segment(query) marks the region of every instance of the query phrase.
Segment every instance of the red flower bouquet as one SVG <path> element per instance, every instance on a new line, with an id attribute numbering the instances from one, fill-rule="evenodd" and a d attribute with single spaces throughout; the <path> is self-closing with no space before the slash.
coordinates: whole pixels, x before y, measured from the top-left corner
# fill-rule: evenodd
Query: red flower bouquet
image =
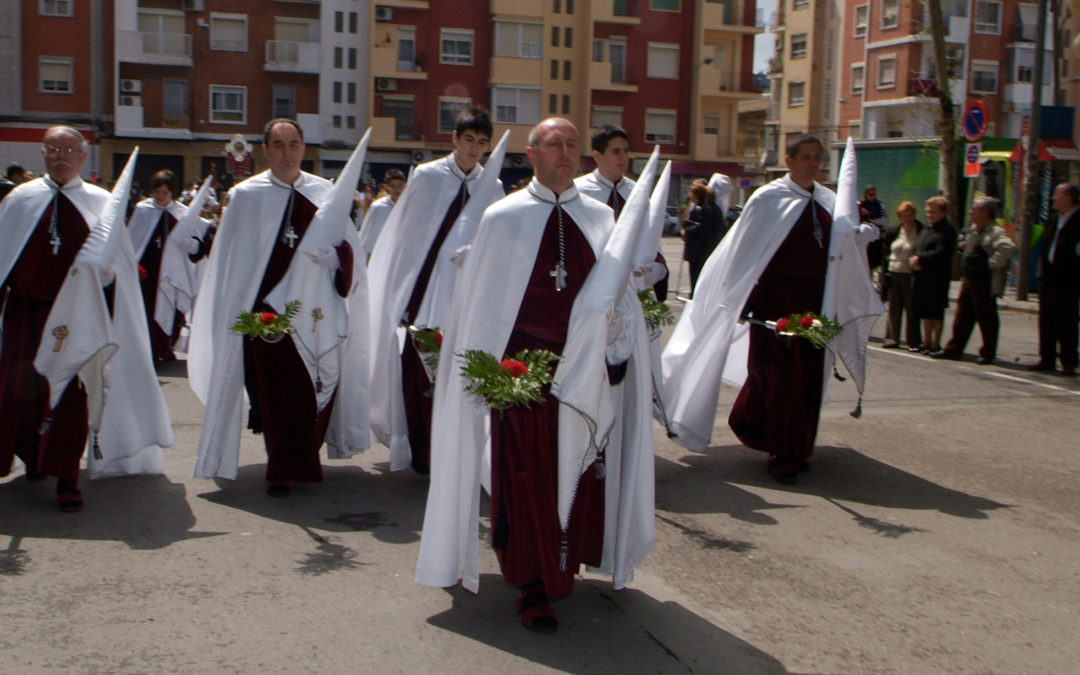
<path id="1" fill-rule="evenodd" d="M 492 409 L 499 411 L 500 417 L 506 408 L 517 406 L 529 407 L 544 400 L 543 387 L 554 380 L 554 363 L 561 357 L 547 350 L 526 350 L 500 361 L 490 354 L 481 350 L 470 350 L 457 354 L 466 361 L 461 370 L 467 380 L 466 391 L 484 399 Z"/>
<path id="2" fill-rule="evenodd" d="M 809 312 L 801 314 L 794 314 L 781 318 L 776 321 L 764 321 L 765 326 L 772 329 L 779 335 L 786 337 L 797 337 L 805 339 L 818 349 L 823 349 L 841 333 L 842 327 L 835 321 L 814 313 Z"/>
<path id="3" fill-rule="evenodd" d="M 263 312 L 240 312 L 237 316 L 235 323 L 230 327 L 232 331 L 244 334 L 251 338 L 261 338 L 267 341 L 277 341 L 287 332 L 291 330 L 291 319 L 297 315 L 301 304 L 299 300 L 295 300 L 286 304 L 285 312 L 281 315 L 271 311 Z"/>

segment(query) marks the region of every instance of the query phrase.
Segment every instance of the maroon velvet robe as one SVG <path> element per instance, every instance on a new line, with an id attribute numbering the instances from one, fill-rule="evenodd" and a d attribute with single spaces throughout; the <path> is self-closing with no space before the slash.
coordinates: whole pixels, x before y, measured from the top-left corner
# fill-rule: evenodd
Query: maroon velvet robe
<path id="1" fill-rule="evenodd" d="M 425 475 L 430 472 L 431 429 L 433 409 L 433 385 L 428 376 L 421 357 L 410 339 L 406 339 L 401 358 L 402 384 L 413 470 Z M 452 202 L 432 243 L 416 280 L 406 310 L 408 321 L 412 322 L 418 313 L 440 250 L 468 198 L 464 182 L 456 198 Z"/>
<path id="2" fill-rule="evenodd" d="M 9 475 L 15 454 L 26 464 L 28 473 L 39 473 L 76 481 L 88 433 L 88 416 L 86 392 L 79 379 L 73 378 L 63 393 L 45 433 L 38 434 L 48 412 L 49 387 L 46 379 L 36 372 L 33 363 L 40 342 L 52 343 L 56 338 L 43 334 L 49 312 L 71 265 L 89 233 L 89 228 L 76 207 L 60 192 L 57 227 L 62 242 L 57 255 L 53 255 L 49 232 L 55 201 L 44 212 L 0 292 L 7 295 L 3 315 L 3 343 L 0 352 L 0 446 L 0 476 Z"/>
<path id="3" fill-rule="evenodd" d="M 324 441 L 334 402 L 334 396 L 321 412 L 317 410 L 316 393 L 296 344 L 287 333 L 280 342 L 270 343 L 260 340 L 244 339 L 244 368 L 245 386 L 252 404 L 248 427 L 263 434 L 268 456 L 266 480 L 271 482 L 288 481 L 322 481 L 322 472 L 319 451 Z M 265 298 L 285 275 L 296 249 L 282 241 L 287 225 L 284 215 L 260 286 L 253 312 L 275 311 L 265 302 Z M 297 236 L 297 246 L 318 208 L 296 191 L 293 212 L 293 229 Z M 351 284 L 352 270 L 352 252 L 348 242 L 343 242 L 337 249 L 341 267 L 335 276 L 335 284 L 340 295 L 345 296 Z M 336 386 L 336 383 L 326 383 L 322 386 Z"/>
<path id="4" fill-rule="evenodd" d="M 604 517 L 604 485 L 591 466 L 581 478 L 572 509 L 567 538 L 569 559 L 565 571 L 558 571 L 562 535 L 557 510 L 558 419 L 560 403 L 545 390 L 545 402 L 530 409 L 509 408 L 502 419 L 494 411 L 491 416 L 492 477 L 491 510 L 495 547 L 505 581 L 522 587 L 542 578 L 549 599 L 569 595 L 579 564 L 599 565 L 602 557 Z M 557 261 L 558 231 L 553 211 L 549 219 L 506 351 L 509 358 L 522 349 L 547 349 L 559 355 L 564 348 L 572 304 L 596 258 L 586 238 L 567 214 L 563 214 L 566 244 L 567 289 L 557 293 L 551 273 Z"/>
<path id="5" fill-rule="evenodd" d="M 823 384 L 824 352 L 801 338 L 784 338 L 764 326 L 751 324 L 747 378 L 729 414 L 729 425 L 740 440 L 748 447 L 782 457 L 804 460 L 812 454 L 819 419 Z M 759 320 L 775 320 L 793 313 L 821 312 L 831 228 L 831 215 L 816 202 L 812 202 L 824 236 L 820 246 L 814 235 L 813 220 L 809 206 L 800 216 L 764 271 L 750 297 L 748 305 L 752 317 Z"/>
<path id="6" fill-rule="evenodd" d="M 185 323 L 184 315 L 176 310 L 172 334 L 166 334 L 154 319 L 163 250 L 169 234 L 178 221 L 167 211 L 163 211 L 140 260 L 140 282 L 149 330 L 151 350 L 155 363 L 176 360 L 172 347 Z"/>

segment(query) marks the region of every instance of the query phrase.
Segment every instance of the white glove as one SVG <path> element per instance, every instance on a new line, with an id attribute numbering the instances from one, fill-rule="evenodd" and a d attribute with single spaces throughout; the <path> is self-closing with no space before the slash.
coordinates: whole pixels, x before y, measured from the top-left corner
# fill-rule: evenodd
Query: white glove
<path id="1" fill-rule="evenodd" d="M 316 263 L 325 269 L 332 272 L 336 270 L 340 267 L 340 263 L 336 249 L 328 246 L 319 246 L 314 254 L 310 253 L 308 254 L 312 259 Z"/>
<path id="2" fill-rule="evenodd" d="M 646 286 L 653 286 L 668 275 L 668 269 L 661 263 L 657 262 L 653 262 L 645 265 L 634 270 L 634 275 L 643 277 L 644 282 Z"/>
<path id="3" fill-rule="evenodd" d="M 609 319 L 607 331 L 607 345 L 613 345 L 623 332 L 625 325 L 625 323 L 621 315 L 616 313 L 612 315 L 609 315 Z"/>
<path id="4" fill-rule="evenodd" d="M 184 237 L 174 241 L 175 244 L 179 250 L 188 255 L 193 255 L 199 250 L 199 241 L 194 237 Z"/>

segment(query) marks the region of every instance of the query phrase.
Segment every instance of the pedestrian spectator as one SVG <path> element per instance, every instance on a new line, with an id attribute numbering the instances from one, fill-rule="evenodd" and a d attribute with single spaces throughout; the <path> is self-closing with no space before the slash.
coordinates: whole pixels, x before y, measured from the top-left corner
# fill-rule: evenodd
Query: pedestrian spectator
<path id="1" fill-rule="evenodd" d="M 882 202 L 878 200 L 875 186 L 868 184 L 864 190 L 863 199 L 859 204 L 860 222 L 871 223 L 878 227 L 880 237 L 867 245 L 867 261 L 872 274 L 880 269 L 887 259 L 889 251 L 885 248 L 884 233 L 888 219 Z M 881 275 L 885 275 L 885 270 L 880 270 Z"/>
<path id="2" fill-rule="evenodd" d="M 407 184 L 406 174 L 399 169 L 394 168 L 388 170 L 385 175 L 385 195 L 376 199 L 369 208 L 366 215 L 361 220 L 359 239 L 363 258 L 366 262 L 372 251 L 393 208 L 405 189 Z"/>
<path id="3" fill-rule="evenodd" d="M 933 196 L 925 202 L 925 211 L 929 225 L 922 229 L 909 262 L 913 275 L 911 306 L 911 316 L 922 321 L 923 342 L 916 351 L 926 354 L 941 350 L 940 342 L 945 309 L 948 305 L 948 299 L 952 259 L 956 249 L 956 230 L 947 220 L 948 200 L 942 196 Z"/>
<path id="4" fill-rule="evenodd" d="M 1040 361 L 1029 368 L 1033 370 L 1053 371 L 1058 357 L 1061 361 L 1063 375 L 1073 376 L 1077 375 L 1078 355 L 1078 307 L 1080 303 L 1080 195 L 1080 187 L 1067 183 L 1061 183 L 1055 188 L 1052 198 L 1052 205 L 1058 216 L 1047 230 L 1048 245 L 1044 245 L 1039 268 L 1040 287 L 1039 340 Z"/>
<path id="5" fill-rule="evenodd" d="M 1004 291 L 1004 272 L 1016 251 L 1016 247 L 1002 228 L 995 221 L 997 214 L 997 200 L 986 196 L 973 201 L 970 213 L 972 223 L 968 231 L 961 263 L 963 278 L 953 325 L 952 337 L 944 349 L 931 354 L 935 358 L 959 360 L 976 322 L 984 339 L 977 362 L 980 366 L 991 364 L 995 358 L 999 329 L 999 320 L 996 300 Z M 996 273 L 1000 280 L 997 284 L 993 281 Z"/>
<path id="6" fill-rule="evenodd" d="M 919 322 L 911 316 L 912 282 L 912 272 L 909 262 L 923 227 L 922 223 L 916 219 L 916 207 L 911 201 L 904 201 L 896 208 L 896 214 L 899 221 L 898 227 L 887 234 L 885 248 L 889 253 L 886 271 L 882 279 L 882 299 L 888 301 L 888 319 L 884 344 L 884 348 L 896 348 L 900 345 L 901 324 L 906 322 L 906 345 L 910 348 L 921 348 L 922 340 Z"/>
<path id="7" fill-rule="evenodd" d="M 726 232 L 725 223 L 722 210 L 716 205 L 713 190 L 704 184 L 694 183 L 690 189 L 690 197 L 693 204 L 682 227 L 682 237 L 685 243 L 684 258 L 688 263 L 690 268 L 691 298 L 699 275 L 705 262 Z"/>

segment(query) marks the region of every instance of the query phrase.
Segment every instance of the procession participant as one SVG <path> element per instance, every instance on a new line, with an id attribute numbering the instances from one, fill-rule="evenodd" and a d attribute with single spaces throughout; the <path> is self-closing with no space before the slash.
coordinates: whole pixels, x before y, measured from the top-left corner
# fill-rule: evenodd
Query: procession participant
<path id="1" fill-rule="evenodd" d="M 384 176 L 386 188 L 386 194 L 373 202 L 364 217 L 360 228 L 359 241 L 363 259 L 367 261 L 384 226 L 393 208 L 400 198 L 407 185 L 405 174 L 399 169 L 389 169 Z"/>
<path id="2" fill-rule="evenodd" d="M 768 471 L 778 482 L 793 482 L 813 450 L 822 400 L 826 353 L 800 339 L 789 342 L 759 322 L 806 312 L 820 313 L 844 324 L 843 343 L 835 347 L 859 384 L 865 359 L 866 321 L 884 310 L 865 272 L 865 244 L 875 235 L 876 227 L 858 227 L 854 196 L 851 192 L 851 219 L 838 234 L 832 213 L 838 196 L 814 181 L 820 170 L 823 149 L 819 139 L 802 135 L 787 145 L 785 161 L 790 172 L 752 194 L 738 221 L 706 263 L 694 299 L 684 311 L 662 355 L 665 403 L 678 443 L 702 452 L 710 442 L 721 379 L 742 387 L 729 416 L 729 425 L 746 446 L 769 453 Z M 843 162 L 855 161 L 851 144 Z M 749 328 L 739 320 L 747 316 L 756 321 Z"/>
<path id="3" fill-rule="evenodd" d="M 78 511 L 84 504 L 78 481 L 81 458 L 86 447 L 92 411 L 88 409 L 88 387 L 70 370 L 62 391 L 50 391 L 49 369 L 40 370 L 35 362 L 40 350 L 53 354 L 52 362 L 66 361 L 86 324 L 112 325 L 107 367 L 91 393 L 99 394 L 102 382 L 113 387 L 102 407 L 97 399 L 93 415 L 103 415 L 101 438 L 95 438 L 95 454 L 88 459 L 91 477 L 132 473 L 160 473 L 163 464 L 160 446 L 172 445 L 172 435 L 164 402 L 152 369 L 133 254 L 119 214 L 126 202 L 127 183 L 121 183 L 111 219 L 102 218 L 111 194 L 80 179 L 79 174 L 87 156 L 83 135 L 69 126 L 54 126 L 45 132 L 42 148 L 47 175 L 18 186 L 0 205 L 0 234 L 8 245 L 0 248 L 0 295 L 4 296 L 2 339 L 0 346 L 0 424 L 6 431 L 0 443 L 0 476 L 9 474 L 14 455 L 25 463 L 27 480 L 41 480 L 50 475 L 57 477 L 57 503 L 61 511 Z M 92 272 L 75 277 L 82 259 L 91 243 L 100 250 L 114 227 L 119 229 L 107 254 L 101 254 Z M 75 302 L 66 290 L 75 288 L 84 280 L 91 284 L 90 296 L 100 299 L 97 304 Z"/>
<path id="4" fill-rule="evenodd" d="M 470 244 L 479 218 L 470 222 L 471 228 L 463 228 L 459 218 L 467 204 L 478 213 L 502 194 L 502 190 L 484 191 L 482 202 L 476 202 L 486 169 L 479 162 L 489 146 L 493 127 L 487 109 L 475 107 L 459 112 L 451 138 L 454 148 L 451 155 L 417 166 L 375 245 L 368 266 L 371 294 L 370 338 L 371 350 L 372 429 L 377 439 L 390 449 L 390 470 L 399 470 L 411 465 L 415 472 L 426 476 L 430 469 L 431 391 L 432 383 L 412 339 L 399 339 L 399 332 L 411 326 L 426 329 L 442 328 L 464 248 Z M 497 173 L 487 177 L 498 186 Z"/>
<path id="5" fill-rule="evenodd" d="M 235 479 L 237 474 L 244 388 L 251 400 L 248 427 L 264 436 L 268 458 L 266 474 L 267 494 L 280 498 L 289 495 L 292 481 L 317 482 L 323 480 L 319 452 L 325 438 L 331 458 L 349 454 L 356 447 L 327 432 L 333 415 L 339 417 L 338 403 L 347 407 L 363 393 L 361 377 L 313 383 L 298 333 L 286 334 L 277 342 L 248 339 L 230 329 L 240 311 L 276 312 L 266 299 L 295 265 L 317 265 L 310 282 L 332 284 L 339 299 L 322 308 L 301 307 L 298 320 L 318 322 L 325 312 L 327 324 L 333 326 L 336 316 L 346 312 L 345 301 L 362 300 L 356 279 L 362 279 L 363 267 L 356 261 L 356 233 L 345 212 L 341 214 L 341 239 L 294 260 L 319 209 L 332 193 L 331 182 L 300 170 L 305 148 L 302 129 L 293 119 L 275 118 L 265 125 L 262 149 L 270 168 L 234 186 L 221 223 L 193 318 L 188 370 L 192 388 L 206 405 L 194 472 L 195 477 Z M 351 332 L 343 347 L 348 361 L 364 341 Z"/>
<path id="6" fill-rule="evenodd" d="M 478 516 L 481 484 L 490 482 L 493 541 L 505 581 L 521 588 L 517 604 L 524 626 L 541 632 L 553 632 L 559 623 L 548 601 L 570 594 L 579 564 L 603 564 L 604 530 L 620 514 L 620 533 L 626 535 L 613 566 L 623 572 L 616 585 L 624 583 L 650 543 L 628 547 L 624 540 L 642 536 L 639 528 L 628 525 L 630 508 L 605 520 L 605 484 L 594 461 L 580 476 L 566 527 L 561 523 L 559 466 L 580 447 L 566 448 L 560 441 L 561 414 L 578 418 L 578 412 L 564 407 L 545 389 L 544 402 L 530 408 L 514 407 L 492 416 L 484 402 L 465 392 L 460 353 L 477 348 L 493 355 L 514 354 L 523 349 L 546 349 L 560 355 L 570 336 L 571 310 L 614 226 L 611 209 L 579 193 L 572 182 L 579 162 L 578 133 L 568 119 L 548 118 L 531 130 L 526 154 L 536 173 L 530 185 L 487 208 L 455 292 L 442 349 L 435 394 L 434 436 L 440 443 L 432 458 L 432 474 L 416 576 L 418 583 L 442 587 L 453 586 L 461 577 L 466 590 L 478 591 Z M 627 319 L 633 308 L 626 295 L 609 329 L 607 363 L 618 364 L 646 341 L 635 342 Z M 490 475 L 483 476 L 485 442 L 490 426 Z M 639 418 L 648 422 L 648 400 L 646 392 Z M 651 438 L 632 449 L 651 452 Z"/>
<path id="7" fill-rule="evenodd" d="M 1028 367 L 1035 371 L 1054 371 L 1057 359 L 1061 359 L 1062 373 L 1068 376 L 1076 376 L 1078 364 L 1078 317 L 1080 313 L 1080 204 L 1080 188 L 1071 183 L 1061 183 L 1055 187 L 1052 197 L 1052 206 L 1057 215 L 1045 237 L 1039 264 L 1039 345 L 1040 361 Z"/>
<path id="8" fill-rule="evenodd" d="M 165 261 L 180 254 L 181 265 L 187 264 L 191 269 L 181 271 L 194 277 L 194 263 L 201 259 L 200 240 L 188 237 L 175 241 L 169 236 L 188 208 L 174 199 L 179 183 L 171 170 L 157 171 L 150 180 L 150 196 L 137 204 L 128 225 L 128 231 L 139 266 L 140 282 L 149 329 L 150 342 L 156 364 L 175 360 L 174 345 L 186 320 L 183 312 L 173 304 L 171 313 L 157 306 L 163 299 L 160 294 L 163 282 L 167 286 L 169 273 L 174 275 L 181 270 L 170 269 L 176 266 Z M 154 319 L 159 313 L 168 317 L 164 323 Z"/>
<path id="9" fill-rule="evenodd" d="M 605 124 L 594 132 L 591 139 L 591 153 L 596 165 L 596 170 L 575 178 L 575 185 L 579 192 L 605 203 L 613 209 L 615 220 L 619 218 L 623 208 L 636 182 L 625 175 L 630 166 L 628 133 L 620 127 Z M 657 299 L 664 300 L 667 295 L 668 268 L 662 254 L 657 250 L 656 260 L 638 270 L 644 277 L 648 286 L 653 286 Z"/>

